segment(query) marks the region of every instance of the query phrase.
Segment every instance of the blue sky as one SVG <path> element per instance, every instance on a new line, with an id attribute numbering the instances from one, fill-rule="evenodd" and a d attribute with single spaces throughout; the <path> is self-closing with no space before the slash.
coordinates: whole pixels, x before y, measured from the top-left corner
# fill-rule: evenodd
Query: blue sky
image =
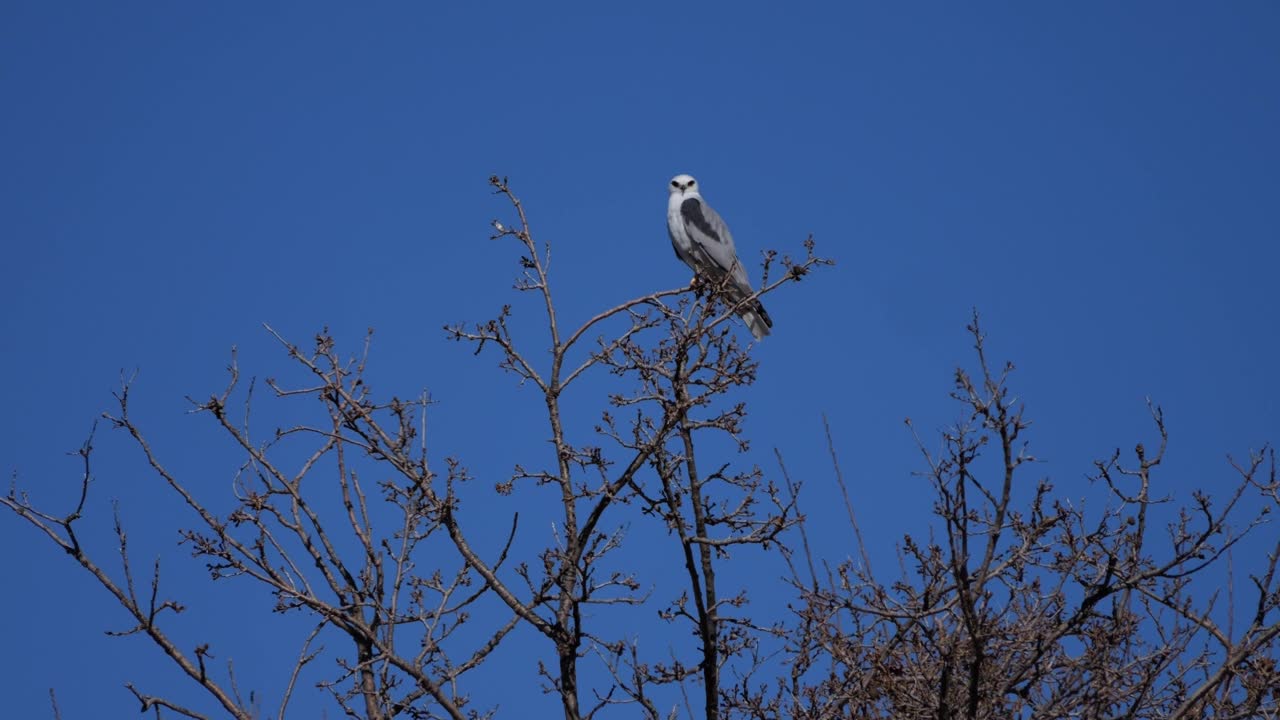
<path id="1" fill-rule="evenodd" d="M 539 237 L 554 243 L 562 313 L 570 319 L 688 279 L 664 233 L 665 182 L 677 172 L 694 173 L 749 259 L 768 246 L 795 253 L 808 233 L 838 266 L 769 299 L 776 333 L 756 348 L 761 379 L 749 390 L 751 461 L 772 471 L 775 446 L 810 487 L 813 537 L 835 559 L 849 553 L 847 530 L 821 500 L 832 489 L 820 419 L 827 413 L 866 533 L 886 558 L 904 531 L 923 528 L 928 509 L 906 415 L 928 432 L 957 419 L 947 395 L 952 368 L 971 359 L 964 328 L 973 307 L 982 312 L 993 356 L 1019 365 L 1013 384 L 1035 422 L 1031 445 L 1064 495 L 1086 496 L 1090 460 L 1153 438 L 1144 398 L 1164 406 L 1172 439 L 1163 482 L 1177 497 L 1230 482 L 1226 459 L 1280 438 L 1276 275 L 1280 256 L 1280 7 L 1272 3 L 823 3 L 800 8 L 760 2 L 723 4 L 291 3 L 236 8 L 210 3 L 7 2 L 0 7 L 0 302 L 1 369 L 11 384 L 0 420 L 0 468 L 46 503 L 69 503 L 79 472 L 71 451 L 110 402 L 121 372 L 138 370 L 135 413 L 162 455 L 212 496 L 225 491 L 235 462 L 221 438 L 183 400 L 218 390 L 233 344 L 245 372 L 265 377 L 288 370 L 262 322 L 302 344 L 325 325 L 354 353 L 366 327 L 376 328 L 373 374 L 384 393 L 433 392 L 432 446 L 467 461 L 487 483 L 542 446 L 528 434 L 539 399 L 441 333 L 442 324 L 485 318 L 510 299 L 514 252 L 485 238 L 506 209 L 487 190 L 489 174 L 509 175 Z M 15 718 L 44 715 L 52 685 L 68 719 L 131 711 L 126 679 L 158 691 L 175 677 L 143 639 L 102 637 L 125 623 L 101 589 L 14 517 L 0 521 L 6 703 Z M 175 594 L 192 604 L 188 628 L 251 625 L 254 638 L 224 648 L 268 692 L 279 686 L 273 651 L 291 659 L 301 637 L 224 583 L 210 588 L 199 567 L 173 548 L 174 526 L 154 521 L 172 507 L 124 437 L 101 431 L 93 507 L 102 532 L 116 498 L 141 556 L 164 555 Z M 534 646 L 517 637 L 502 660 L 521 673 Z M 513 500 L 493 497 L 480 513 L 505 518 Z M 548 702 L 507 689 L 497 703 Z M 298 698 L 300 716 L 324 705 L 315 694 Z"/>

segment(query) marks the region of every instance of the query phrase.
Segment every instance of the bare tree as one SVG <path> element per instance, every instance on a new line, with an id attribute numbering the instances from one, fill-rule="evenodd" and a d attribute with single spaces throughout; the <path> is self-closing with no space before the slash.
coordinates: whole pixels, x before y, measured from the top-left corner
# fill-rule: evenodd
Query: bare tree
<path id="1" fill-rule="evenodd" d="M 1011 363 L 996 372 L 989 363 L 976 314 L 969 329 L 975 341 L 977 374 L 956 370 L 953 398 L 962 408 L 962 420 L 942 432 L 943 452 L 933 454 L 917 436 L 934 496 L 935 533 L 924 539 L 907 536 L 900 549 L 900 575 L 892 581 L 873 574 L 865 550 L 819 576 L 810 555 L 807 572 L 793 567 L 793 584 L 805 600 L 796 616 L 791 673 L 770 691 L 737 698 L 737 705 L 752 717 L 966 718 L 1057 717 L 1106 718 L 1262 718 L 1280 714 L 1280 674 L 1276 659 L 1280 626 L 1280 584 L 1275 576 L 1280 543 L 1276 543 L 1249 577 L 1254 591 L 1243 632 L 1219 624 L 1236 616 L 1237 607 L 1215 613 L 1218 593 L 1195 582 L 1225 559 L 1241 539 L 1264 524 L 1277 499 L 1274 450 L 1267 448 L 1234 465 L 1237 481 L 1217 499 L 1198 492 L 1161 534 L 1152 523 L 1157 505 L 1169 501 L 1156 490 L 1155 470 L 1164 460 L 1168 437 L 1160 407 L 1150 407 L 1160 444 L 1152 451 L 1138 443 L 1128 464 L 1119 451 L 1096 463 L 1094 481 L 1106 487 L 1112 502 L 1095 514 L 1057 493 L 1050 480 L 1026 478 L 1031 456 L 1023 405 L 1008 388 Z"/>
<path id="2" fill-rule="evenodd" d="M 306 616 L 311 624 L 271 714 L 285 718 L 298 685 L 313 676 L 347 717 L 471 718 L 497 714 L 474 677 L 519 628 L 541 642 L 528 677 L 557 699 L 566 720 L 613 714 L 651 718 L 1276 717 L 1280 545 L 1250 567 L 1250 609 L 1226 608 L 1198 580 L 1233 558 L 1232 550 L 1280 501 L 1271 449 L 1235 465 L 1237 480 L 1227 493 L 1196 495 L 1162 534 L 1157 474 L 1167 441 L 1162 413 L 1151 407 L 1160 446 L 1099 461 L 1094 480 L 1112 499 L 1103 510 L 1088 512 L 1041 478 L 1028 480 L 1028 421 L 1008 386 L 1010 366 L 993 371 L 974 315 L 977 372 L 956 371 L 954 398 L 964 413 L 935 454 L 918 438 L 934 503 L 934 531 L 926 538 L 905 537 L 895 577 L 875 574 L 860 532 L 848 558 L 832 567 L 810 547 L 798 502 L 802 488 L 780 461 L 776 472 L 745 464 L 747 409 L 736 393 L 756 379 L 757 368 L 734 311 L 829 264 L 807 239 L 798 258 L 765 253 L 761 291 L 738 301 L 712 278 L 625 301 L 573 325 L 558 311 L 553 291 L 550 246 L 536 241 L 523 206 L 503 177 L 490 182 L 510 211 L 493 235 L 519 252 L 518 306 L 504 305 L 493 319 L 444 329 L 533 390 L 545 418 L 546 455 L 523 458 L 487 493 L 460 459 L 429 456 L 426 430 L 429 396 L 382 397 L 369 372 L 370 340 L 355 358 L 346 358 L 326 331 L 304 350 L 268 328 L 290 359 L 290 380 L 265 380 L 269 404 L 300 408 L 309 420 L 262 432 L 258 383 L 243 379 L 233 351 L 226 386 L 192 405 L 238 448 L 231 508 L 167 467 L 130 411 L 130 380 L 124 381 L 106 421 L 132 438 L 158 482 L 191 511 L 179 538 L 219 581 L 235 580 L 269 592 L 277 612 Z M 94 435 L 76 452 L 83 464 L 77 504 L 65 515 L 40 508 L 15 488 L 0 500 L 94 576 L 136 624 L 115 634 L 144 634 L 200 689 L 212 711 L 236 718 L 262 718 L 261 693 L 242 694 L 232 666 L 214 667 L 212 642 L 183 646 L 166 628 L 166 616 L 186 609 L 161 583 L 160 563 L 140 574 L 118 515 L 115 549 L 86 547 L 78 528 L 92 504 Z M 744 546 L 780 555 L 792 570 L 777 588 L 794 595 L 791 615 L 757 619 L 747 602 L 762 586 L 728 587 L 721 572 Z M 471 498 L 488 495 L 490 517 L 503 506 L 494 498 L 515 493 L 547 498 L 553 532 L 531 531 L 513 511 L 502 538 L 476 536 Z M 641 524 L 669 542 L 682 567 L 662 577 L 641 573 L 624 558 L 628 527 Z M 188 694 L 129 686 L 144 711 L 205 718 Z M 658 623 L 686 631 L 657 653 L 634 630 L 656 616 Z M 542 340 L 522 345 L 514 328 L 545 328 Z M 828 428 L 832 462 L 841 490 L 844 482 Z"/>
<path id="3" fill-rule="evenodd" d="M 479 552 L 463 526 L 458 489 L 470 476 L 461 462 L 449 458 L 438 472 L 428 456 L 423 428 L 429 399 L 377 398 L 367 375 L 369 340 L 358 358 L 345 360 L 326 331 L 306 351 L 268 328 L 302 373 L 292 384 L 267 380 L 273 398 L 325 409 L 318 420 L 261 434 L 252 422 L 255 382 L 244 383 L 233 352 L 227 386 L 206 400 L 192 401 L 244 454 L 234 474 L 235 508 L 222 514 L 165 465 L 130 412 L 130 381 L 123 382 L 108 422 L 129 434 L 160 481 L 189 507 L 197 524 L 180 532 L 180 540 L 205 562 L 214 579 L 248 579 L 271 592 L 278 612 L 302 612 L 314 619 L 275 714 L 284 717 L 302 669 L 323 655 L 314 643 L 320 635 L 341 637 L 347 650 L 326 650 L 338 672 L 321 684 L 346 715 L 367 718 L 460 718 L 489 714 L 465 691 L 467 677 L 522 623 L 546 638 L 557 664 L 537 668 L 569 719 L 588 717 L 618 702 L 634 702 L 657 716 L 646 687 L 703 676 L 708 716 L 717 712 L 717 671 L 742 645 L 738 631 L 724 632 L 722 615 L 714 575 L 716 546 L 773 540 L 796 516 L 769 491 L 778 514 L 757 518 L 754 507 L 761 485 L 759 472 L 698 474 L 693 456 L 694 434 L 715 430 L 739 437 L 742 405 L 719 408 L 723 396 L 754 379 L 755 366 L 730 326 L 736 306 L 711 282 L 705 297 L 695 300 L 686 287 L 660 291 L 616 305 L 567 330 L 553 302 L 549 246 L 536 244 L 522 204 L 502 178 L 490 182 L 512 207 L 513 222 L 494 222 L 495 239 L 513 239 L 521 253 L 517 290 L 537 298 L 549 336 L 550 362 L 521 350 L 509 331 L 510 305 L 486 323 L 445 328 L 451 338 L 497 349 L 500 366 L 538 389 L 545 405 L 550 457 L 516 466 L 510 477 L 495 484 L 498 493 L 551 491 L 559 501 L 558 534 L 536 554 L 537 563 L 509 562 L 519 519 L 514 513 L 504 547 L 492 557 Z M 585 606 L 642 604 L 648 599 L 634 573 L 609 562 L 622 540 L 617 514 L 635 497 L 670 526 L 689 557 L 688 578 L 697 611 L 668 610 L 697 623 L 702 648 L 692 670 L 632 663 L 630 675 L 618 675 L 619 648 L 628 641 L 584 625 Z M 112 575 L 80 540 L 76 527 L 89 505 L 93 436 L 78 451 L 84 465 L 79 503 L 68 515 L 44 512 L 15 488 L 0 502 L 61 546 L 133 616 L 137 625 L 120 634 L 145 634 L 232 718 L 260 717 L 256 701 L 240 697 L 231 667 L 224 675 L 211 670 L 209 643 L 183 649 L 162 626 L 165 612 L 183 612 L 185 605 L 162 594 L 158 561 L 140 592 L 125 529 L 116 519 L 121 573 Z M 636 389 L 612 395 L 591 438 L 578 438 L 568 427 L 561 404 L 585 373 L 609 371 Z M 830 262 L 814 255 L 811 239 L 801 260 L 782 259 L 783 277 L 767 282 L 774 254 L 765 259 L 766 285 L 748 303 Z M 129 686 L 144 708 L 202 718 L 197 710 Z M 585 657 L 599 657 L 614 681 L 584 690 L 578 668 Z M 663 482 L 660 495 L 645 497 L 637 477 L 656 469 Z M 733 507 L 724 507 L 707 493 L 720 484 L 736 493 Z M 708 534 L 715 523 L 728 529 L 724 537 Z M 458 634 L 459 627 L 479 622 L 485 627 Z"/>
<path id="4" fill-rule="evenodd" d="M 558 490 L 564 538 L 541 552 L 541 574 L 521 571 L 525 595 L 498 591 L 518 615 L 554 644 L 558 668 L 543 673 L 561 697 L 566 718 L 590 717 L 611 704 L 636 702 L 650 718 L 660 713 L 646 693 L 646 685 L 680 682 L 695 674 L 701 675 L 707 717 L 718 717 L 717 676 L 724 656 L 737 653 L 743 642 L 723 631 L 720 608 L 735 601 L 718 599 L 712 555 L 718 545 L 770 542 L 795 517 L 767 487 L 779 514 L 759 517 L 754 509 L 761 486 L 758 471 L 727 475 L 727 464 L 706 478 L 697 474 L 693 434 L 715 430 L 737 439 L 745 409 L 740 403 L 721 408 L 717 402 L 735 387 L 754 381 L 755 365 L 729 325 L 737 309 L 831 261 L 813 255 L 813 240 L 805 241 L 806 256 L 799 260 L 782 257 L 783 277 L 767 281 L 775 256 L 766 254 L 764 286 L 758 293 L 732 304 L 713 282 L 705 302 L 691 302 L 684 289 L 667 290 L 631 300 L 597 314 L 571 332 L 562 334 L 549 279 L 550 247 L 535 244 L 523 207 L 503 178 L 490 181 L 512 204 L 518 220 L 512 228 L 495 221 L 499 237 L 512 237 L 520 244 L 523 273 L 515 288 L 539 296 L 550 332 L 550 368 L 541 371 L 517 346 L 508 328 L 509 305 L 495 319 L 472 327 L 448 327 L 456 339 L 499 347 L 501 367 L 538 388 L 544 396 L 555 463 L 537 470 L 518 467 L 501 491 L 529 481 Z M 646 510 L 664 520 L 684 551 L 690 587 L 664 614 L 693 621 L 701 644 L 699 660 L 690 666 L 641 664 L 634 644 L 582 627 L 582 606 L 594 604 L 641 604 L 640 582 L 625 569 L 605 570 L 607 555 L 617 547 L 621 535 L 604 529 L 605 516 L 616 503 L 629 501 L 638 496 Z M 566 429 L 561 408 L 566 393 L 578 378 L 596 368 L 631 381 L 635 390 L 611 394 L 590 442 L 575 443 Z M 592 642 L 614 681 L 610 687 L 594 689 L 591 708 L 583 710 L 578 666 L 585 642 Z M 707 493 L 710 485 L 726 485 L 736 495 L 732 508 L 711 501 Z M 658 494 L 647 495 L 637 478 L 652 466 L 662 487 Z M 714 538 L 707 528 L 721 523 L 730 533 Z M 501 589 L 503 580 L 486 574 L 489 585 Z M 578 349 L 595 332 L 591 350 Z"/>

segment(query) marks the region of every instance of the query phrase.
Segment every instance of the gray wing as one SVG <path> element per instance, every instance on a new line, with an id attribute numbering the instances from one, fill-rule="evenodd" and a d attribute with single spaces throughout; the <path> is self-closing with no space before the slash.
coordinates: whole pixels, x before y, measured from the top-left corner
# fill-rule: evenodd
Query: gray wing
<path id="1" fill-rule="evenodd" d="M 733 239 L 725 222 L 709 205 L 697 198 L 687 198 L 679 208 L 685 231 L 691 241 L 693 251 L 700 263 L 710 271 L 731 275 L 738 288 L 749 295 L 752 291 L 747 276 L 737 256 Z"/>
<path id="2" fill-rule="evenodd" d="M 699 264 L 705 271 L 721 276 L 728 274 L 732 279 L 737 296 L 730 290 L 730 295 L 734 302 L 739 302 L 753 293 L 747 274 L 738 258 L 732 237 L 723 219 L 708 205 L 697 198 L 689 198 L 681 203 L 680 212 L 683 229 L 690 242 L 690 250 Z M 758 300 L 739 309 L 738 313 L 758 341 L 769 334 L 773 322 L 762 304 Z"/>

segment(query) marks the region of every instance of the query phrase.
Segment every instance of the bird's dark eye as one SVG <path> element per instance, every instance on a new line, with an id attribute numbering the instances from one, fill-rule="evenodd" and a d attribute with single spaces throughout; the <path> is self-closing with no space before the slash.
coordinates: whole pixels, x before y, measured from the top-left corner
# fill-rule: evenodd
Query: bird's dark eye
<path id="1" fill-rule="evenodd" d="M 678 181 L 672 179 L 671 184 L 674 187 L 679 187 L 679 185 Z"/>

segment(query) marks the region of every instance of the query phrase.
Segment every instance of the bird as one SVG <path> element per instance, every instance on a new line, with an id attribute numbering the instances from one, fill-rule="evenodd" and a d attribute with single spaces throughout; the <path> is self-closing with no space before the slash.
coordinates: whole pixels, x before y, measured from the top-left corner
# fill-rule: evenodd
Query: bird
<path id="1" fill-rule="evenodd" d="M 668 186 L 669 196 L 667 216 L 668 232 L 677 256 L 695 272 L 695 279 L 701 274 L 717 284 L 726 278 L 725 284 L 727 299 L 733 306 L 742 303 L 736 311 L 758 341 L 770 333 L 773 322 L 759 299 L 742 302 L 754 294 L 745 270 L 737 256 L 733 239 L 726 224 L 717 212 L 702 197 L 697 180 L 689 174 L 679 174 L 672 178 Z"/>

